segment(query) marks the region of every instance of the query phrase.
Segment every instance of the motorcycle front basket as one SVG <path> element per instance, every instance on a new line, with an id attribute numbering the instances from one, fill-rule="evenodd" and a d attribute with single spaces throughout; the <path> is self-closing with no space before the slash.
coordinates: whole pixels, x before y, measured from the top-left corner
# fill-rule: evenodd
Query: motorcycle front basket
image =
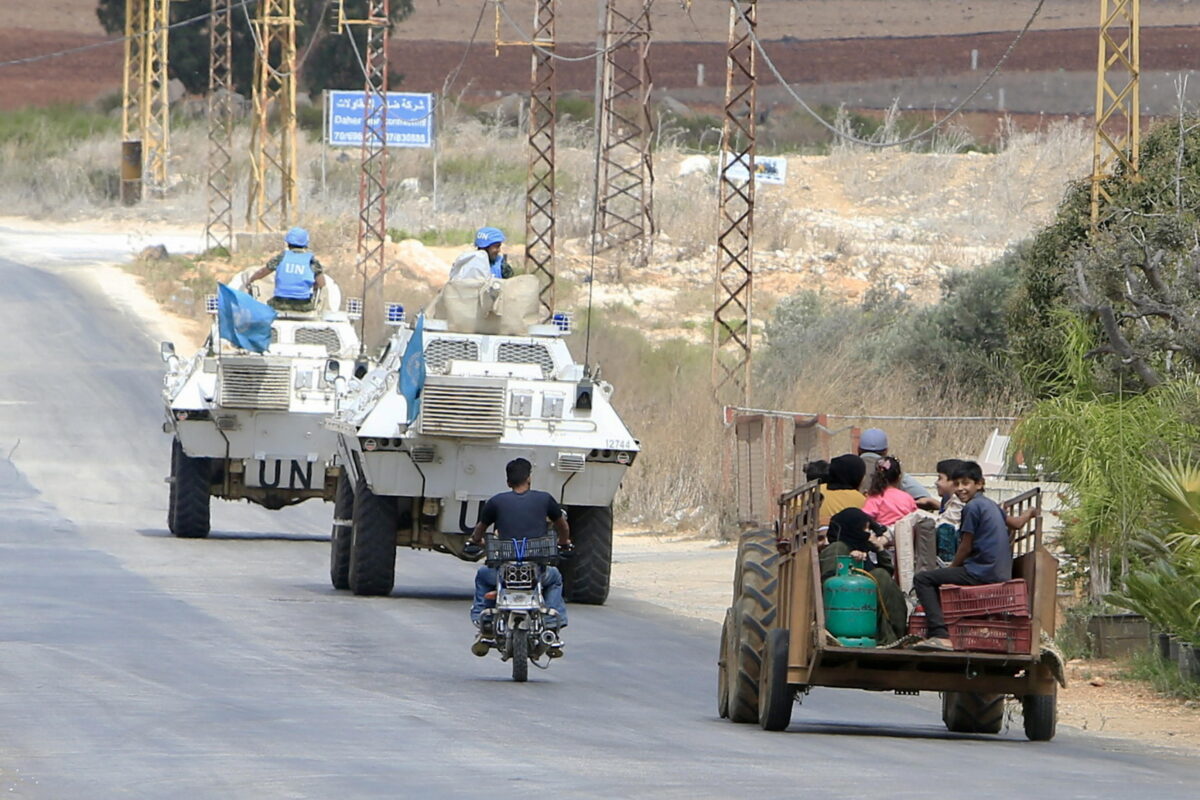
<path id="1" fill-rule="evenodd" d="M 534 538 L 506 539 L 495 537 L 488 537 L 486 559 L 488 563 L 496 563 L 518 561 L 537 561 L 542 562 L 555 558 L 558 554 L 556 536 L 543 536 Z"/>

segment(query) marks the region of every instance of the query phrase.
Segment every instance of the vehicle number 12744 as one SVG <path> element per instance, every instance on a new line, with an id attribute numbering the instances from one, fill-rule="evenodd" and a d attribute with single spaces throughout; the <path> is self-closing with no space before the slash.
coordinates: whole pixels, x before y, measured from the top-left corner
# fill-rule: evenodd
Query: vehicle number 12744
<path id="1" fill-rule="evenodd" d="M 631 440 L 619 439 L 606 439 L 605 447 L 611 449 L 631 449 L 634 445 Z"/>

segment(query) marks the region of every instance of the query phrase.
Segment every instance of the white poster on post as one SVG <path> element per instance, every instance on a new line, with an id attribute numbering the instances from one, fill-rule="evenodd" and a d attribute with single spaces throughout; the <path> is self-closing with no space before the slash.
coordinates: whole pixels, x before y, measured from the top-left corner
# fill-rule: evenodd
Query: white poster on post
<path id="1" fill-rule="evenodd" d="M 754 162 L 756 183 L 778 185 L 782 185 L 786 183 L 787 162 L 785 157 L 756 156 Z M 731 152 L 723 152 L 723 167 L 731 181 L 747 180 L 749 176 L 748 165 L 744 159 L 737 159 Z"/>

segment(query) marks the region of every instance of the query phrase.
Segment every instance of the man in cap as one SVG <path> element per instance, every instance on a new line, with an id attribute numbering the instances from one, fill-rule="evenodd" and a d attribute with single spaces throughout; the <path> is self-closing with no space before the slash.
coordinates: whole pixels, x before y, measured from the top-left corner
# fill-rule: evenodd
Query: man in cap
<path id="1" fill-rule="evenodd" d="M 456 280 L 497 278 L 502 279 L 512 277 L 513 271 L 507 261 L 507 257 L 501 254 L 501 246 L 506 240 L 504 233 L 496 227 L 482 227 L 475 234 L 475 250 L 460 255 L 455 261 L 451 268 L 449 280 Z"/>
<path id="2" fill-rule="evenodd" d="M 860 434 L 858 448 L 858 454 L 866 464 L 866 472 L 859 489 L 865 493 L 869 487 L 870 479 L 880 458 L 888 454 L 888 439 L 885 432 L 878 428 L 868 428 Z M 918 507 L 927 510 L 938 511 L 941 503 L 916 479 L 906 473 L 901 476 L 900 488 L 914 498 Z"/>
<path id="3" fill-rule="evenodd" d="M 287 231 L 284 238 L 286 247 L 285 251 L 275 256 L 247 280 L 247 287 L 255 281 L 275 272 L 274 296 L 268 301 L 271 306 L 279 311 L 312 311 L 314 306 L 313 299 L 314 289 L 325 287 L 323 267 L 308 248 L 310 241 L 308 232 L 304 228 L 294 227 Z"/>

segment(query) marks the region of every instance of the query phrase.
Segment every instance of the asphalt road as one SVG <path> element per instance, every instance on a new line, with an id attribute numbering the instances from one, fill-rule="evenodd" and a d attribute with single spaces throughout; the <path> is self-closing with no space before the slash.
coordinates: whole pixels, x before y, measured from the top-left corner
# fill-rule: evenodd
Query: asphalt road
<path id="1" fill-rule="evenodd" d="M 800 796 L 819 797 L 1125 798 L 1135 789 L 1157 798 L 1196 798 L 1200 768 L 1181 756 L 1067 729 L 1048 745 L 1025 742 L 1018 722 L 999 737 L 949 735 L 940 724 L 937 698 L 828 690 L 815 692 L 797 709 L 789 732 L 774 735 L 717 719 L 714 706 L 716 626 L 686 621 L 622 595 L 603 608 L 575 607 L 567 634 L 568 656 L 522 685 L 510 683 L 506 663 L 470 656 L 469 591 L 473 567 L 435 554 L 400 553 L 396 590 L 390 598 L 356 598 L 331 590 L 327 576 L 329 507 L 310 503 L 281 513 L 214 501 L 214 535 L 208 540 L 174 540 L 164 529 L 169 438 L 162 434 L 157 341 L 77 278 L 84 265 L 73 258 L 53 263 L 0 261 L 0 669 L 0 790 L 12 797 L 77 798 L 688 797 Z"/>

